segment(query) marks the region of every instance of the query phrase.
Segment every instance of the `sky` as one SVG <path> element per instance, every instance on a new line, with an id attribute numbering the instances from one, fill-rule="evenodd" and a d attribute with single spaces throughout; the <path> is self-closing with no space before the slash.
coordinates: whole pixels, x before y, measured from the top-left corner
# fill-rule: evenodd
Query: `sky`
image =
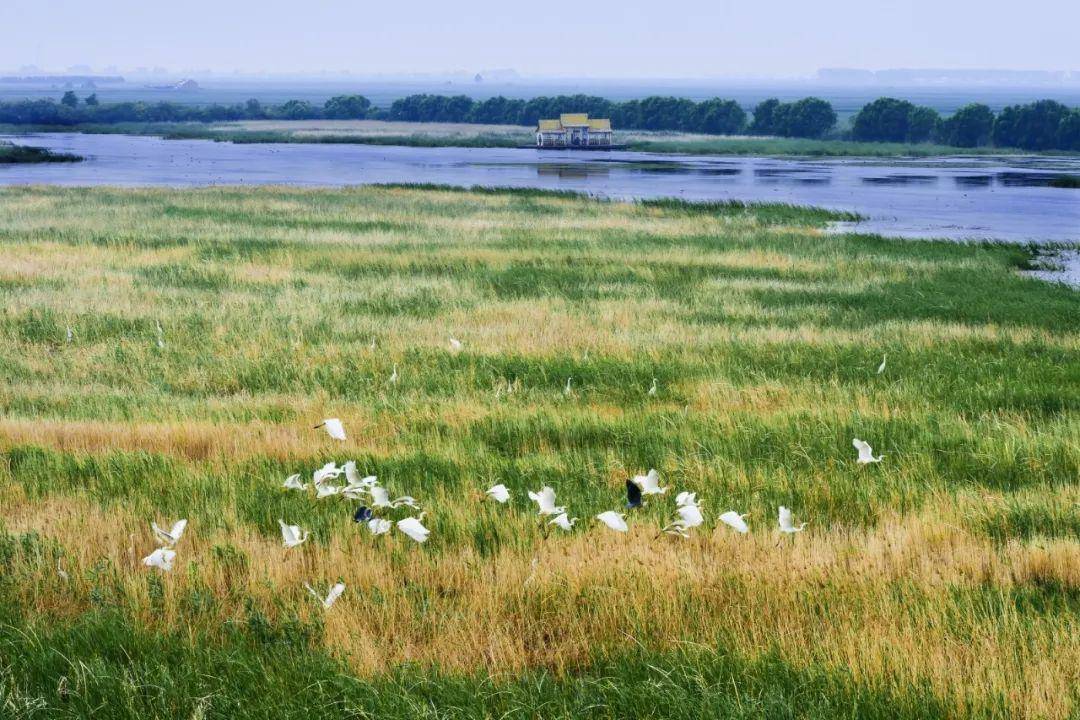
<path id="1" fill-rule="evenodd" d="M 582 2 L 510 2 L 506 0 L 401 0 L 392 3 L 363 0 L 188 0 L 166 4 L 150 0 L 0 0 L 0 72 L 31 65 L 53 72 L 84 64 L 96 70 L 160 66 L 174 71 L 208 69 L 219 72 L 312 73 L 347 70 L 357 75 L 450 72 L 512 67 L 524 75 L 618 78 L 783 77 L 810 76 L 819 67 L 1080 70 L 1080 0 L 664 0 L 586 0 Z"/>

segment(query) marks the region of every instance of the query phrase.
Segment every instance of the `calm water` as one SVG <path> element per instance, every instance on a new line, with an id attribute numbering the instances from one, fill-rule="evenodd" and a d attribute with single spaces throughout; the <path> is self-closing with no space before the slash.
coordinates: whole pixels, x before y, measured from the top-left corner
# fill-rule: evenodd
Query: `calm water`
<path id="1" fill-rule="evenodd" d="M 12 135 L 3 139 L 85 156 L 83 163 L 0 166 L 0 185 L 40 183 L 69 185 L 198 186 L 221 184 L 284 184 L 310 186 L 337 186 L 388 182 L 553 188 L 620 198 L 679 197 L 698 200 L 776 201 L 854 211 L 867 218 L 856 229 L 896 236 L 1080 243 L 1080 191 L 1048 187 L 1049 180 L 1064 173 L 1080 175 L 1080 158 L 950 158 L 932 161 L 872 161 L 677 156 L 627 152 L 591 153 L 503 149 L 423 148 L 320 144 L 235 144 L 116 135 L 71 134 Z"/>

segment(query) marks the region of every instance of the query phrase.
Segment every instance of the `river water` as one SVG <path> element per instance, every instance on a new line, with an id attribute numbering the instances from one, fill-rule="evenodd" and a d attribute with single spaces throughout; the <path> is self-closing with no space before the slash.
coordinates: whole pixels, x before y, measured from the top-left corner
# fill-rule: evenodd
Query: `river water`
<path id="1" fill-rule="evenodd" d="M 853 227 L 857 230 L 895 236 L 1080 244 L 1080 190 L 1049 187 L 1050 179 L 1066 174 L 1080 175 L 1080 157 L 958 157 L 928 160 L 821 160 L 750 157 L 665 155 L 630 152 L 539 151 L 528 149 L 440 148 L 331 144 L 236 144 L 197 140 L 171 140 L 142 136 L 53 133 L 0 137 L 15 142 L 85 156 L 86 162 L 0 166 L 0 184 L 118 185 L 123 186 L 201 186 L 221 184 L 280 184 L 310 186 L 339 186 L 375 183 L 421 183 L 552 188 L 618 198 L 677 197 L 698 200 L 772 201 L 853 211 L 866 218 Z"/>

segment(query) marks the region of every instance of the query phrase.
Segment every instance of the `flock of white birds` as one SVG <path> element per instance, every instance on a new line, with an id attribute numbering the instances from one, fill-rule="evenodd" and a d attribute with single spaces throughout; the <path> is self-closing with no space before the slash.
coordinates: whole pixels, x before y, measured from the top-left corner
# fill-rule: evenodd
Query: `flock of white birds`
<path id="1" fill-rule="evenodd" d="M 354 513 L 355 522 L 366 525 L 372 535 L 381 536 L 395 528 L 417 543 L 425 543 L 431 532 L 423 523 L 426 511 L 394 521 L 380 516 L 391 510 L 403 507 L 420 511 L 420 505 L 415 498 L 405 495 L 392 499 L 389 492 L 374 475 L 361 476 L 353 460 L 341 466 L 332 461 L 313 471 L 310 486 L 299 473 L 288 476 L 282 486 L 286 490 L 308 493 L 310 489 L 317 500 L 336 497 L 367 502 Z M 704 524 L 705 519 L 695 492 L 682 491 L 675 496 L 675 509 L 672 521 L 660 529 L 660 533 L 689 537 L 689 531 Z M 176 557 L 175 547 L 186 529 L 188 519 L 180 519 L 167 532 L 152 521 L 151 529 L 160 546 L 142 560 L 145 565 L 167 572 L 171 570 Z M 545 524 L 567 532 L 571 532 L 580 518 L 571 516 L 566 507 L 556 505 L 556 492 L 549 485 L 534 491 L 527 491 L 528 499 L 536 505 L 539 516 Z M 660 475 L 654 468 L 626 481 L 627 498 L 626 509 L 631 510 L 642 507 L 646 497 L 666 495 L 668 488 L 660 486 Z M 279 519 L 283 548 L 290 549 L 302 545 L 310 538 L 310 532 Z M 597 522 L 616 532 L 628 532 L 627 513 L 607 509 L 593 517 Z M 807 522 L 795 526 L 792 511 L 781 505 L 778 509 L 778 528 L 781 535 L 793 535 L 805 529 Z M 718 516 L 719 521 L 738 533 L 748 534 L 747 515 L 729 509 Z M 338 582 L 323 596 L 305 582 L 305 588 L 325 609 L 329 609 L 346 589 L 344 583 Z M 864 465 L 881 462 L 884 455 L 874 456 L 871 445 L 856 437 L 851 443 L 857 452 L 857 464 Z M 314 428 L 324 430 L 333 440 L 344 441 L 348 435 L 340 418 L 328 418 Z M 496 484 L 485 491 L 484 497 L 503 506 L 512 500 L 511 491 L 503 484 Z M 450 350 L 455 353 L 462 350 L 464 344 L 450 337 Z M 658 384 L 655 377 L 646 395 L 656 396 Z M 399 377 L 396 364 L 389 382 L 395 383 Z M 571 393 L 571 381 L 568 377 L 564 392 Z M 876 373 L 885 372 L 885 358 Z M 163 343 L 161 330 L 158 324 L 158 342 Z M 345 484 L 336 484 L 343 477 Z"/>

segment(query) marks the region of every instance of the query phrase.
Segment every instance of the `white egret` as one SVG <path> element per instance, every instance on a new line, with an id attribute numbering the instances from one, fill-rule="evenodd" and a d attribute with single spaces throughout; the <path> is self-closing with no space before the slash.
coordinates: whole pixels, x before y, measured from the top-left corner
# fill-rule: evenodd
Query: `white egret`
<path id="1" fill-rule="evenodd" d="M 407 506 L 413 508 L 418 508 L 419 504 L 413 497 L 405 495 L 393 500 L 389 499 L 387 488 L 376 485 L 369 488 L 369 492 L 372 499 L 372 506 L 378 508 L 395 508 L 401 506 Z"/>
<path id="2" fill-rule="evenodd" d="M 65 570 L 62 563 L 62 558 L 57 557 L 57 573 L 60 578 L 64 581 L 68 581 L 70 578 L 69 574 Z"/>
<path id="3" fill-rule="evenodd" d="M 564 389 L 564 395 L 569 396 L 572 394 L 572 377 L 568 377 Z"/>
<path id="4" fill-rule="evenodd" d="M 504 484 L 498 484 L 493 486 L 486 491 L 486 495 L 502 505 L 510 499 L 510 493 Z"/>
<path id="5" fill-rule="evenodd" d="M 744 519 L 749 515 L 741 515 L 735 511 L 727 511 L 719 516 L 719 520 L 736 531 L 744 534 L 748 532 L 748 526 Z"/>
<path id="6" fill-rule="evenodd" d="M 460 352 L 463 348 L 463 343 L 455 338 L 450 336 L 449 340 L 449 344 L 451 351 L 455 353 Z"/>
<path id="7" fill-rule="evenodd" d="M 654 469 L 650 469 L 646 475 L 641 475 L 633 477 L 633 481 L 641 490 L 642 494 L 647 495 L 662 494 L 666 493 L 667 487 L 663 488 L 659 487 L 659 473 Z"/>
<path id="8" fill-rule="evenodd" d="M 307 489 L 307 484 L 300 481 L 300 474 L 294 474 L 287 477 L 282 487 L 286 489 L 291 489 L 303 491 Z"/>
<path id="9" fill-rule="evenodd" d="M 620 532 L 627 532 L 628 528 L 623 515 L 614 511 L 605 511 L 595 516 L 595 518 L 611 529 Z"/>
<path id="10" fill-rule="evenodd" d="M 381 535 L 387 532 L 392 528 L 393 524 L 390 520 L 378 518 L 372 518 L 367 523 L 368 528 L 373 535 Z"/>
<path id="11" fill-rule="evenodd" d="M 294 548 L 304 543 L 309 537 L 310 533 L 306 531 L 302 531 L 300 527 L 295 525 L 288 525 L 279 519 L 279 524 L 281 531 L 284 548 Z"/>
<path id="12" fill-rule="evenodd" d="M 802 531 L 808 523 L 804 522 L 796 528 L 793 523 L 791 510 L 781 505 L 778 512 L 778 521 L 780 532 L 787 534 L 793 534 Z"/>
<path id="13" fill-rule="evenodd" d="M 342 486 L 331 485 L 327 484 L 321 484 L 316 487 L 316 495 L 317 499 L 322 499 L 341 494 L 343 489 Z"/>
<path id="14" fill-rule="evenodd" d="M 313 483 L 317 486 L 329 479 L 338 477 L 344 472 L 342 468 L 337 467 L 335 462 L 328 462 L 323 467 L 318 469 L 313 472 Z"/>
<path id="15" fill-rule="evenodd" d="M 650 388 L 647 393 L 648 396 L 656 396 L 658 391 L 658 380 L 654 377 L 652 380 L 652 384 Z"/>
<path id="16" fill-rule="evenodd" d="M 545 486 L 538 492 L 528 491 L 528 497 L 532 500 L 537 503 L 540 516 L 553 515 L 557 515 L 565 512 L 566 507 L 557 507 L 555 504 L 555 492 L 550 486 Z"/>
<path id="17" fill-rule="evenodd" d="M 569 518 L 565 512 L 560 514 L 548 522 L 549 525 L 555 525 L 564 531 L 568 531 L 572 530 L 573 525 L 577 522 L 578 518 Z"/>
<path id="18" fill-rule="evenodd" d="M 376 348 L 376 339 L 377 338 L 373 337 L 372 338 L 369 345 L 369 350 L 373 352 Z"/>
<path id="19" fill-rule="evenodd" d="M 696 492 L 682 491 L 676 497 L 676 505 L 680 507 L 688 505 L 697 505 Z"/>
<path id="20" fill-rule="evenodd" d="M 66 329 L 66 341 L 70 344 L 73 340 L 73 330 L 69 325 Z"/>
<path id="21" fill-rule="evenodd" d="M 179 541 L 187 525 L 187 519 L 182 519 L 175 522 L 168 532 L 159 527 L 156 522 L 152 521 L 151 526 L 153 532 L 160 542 L 167 546 L 172 547 Z"/>
<path id="22" fill-rule="evenodd" d="M 158 548 L 149 555 L 142 559 L 143 564 L 149 567 L 155 567 L 166 572 L 171 571 L 176 556 L 176 552 L 167 548 Z"/>
<path id="23" fill-rule="evenodd" d="M 164 334 L 163 329 L 159 321 L 155 321 L 156 325 L 157 338 L 156 342 L 159 349 L 163 349 L 165 347 Z"/>
<path id="24" fill-rule="evenodd" d="M 862 465 L 873 463 L 881 462 L 884 456 L 882 455 L 875 457 L 872 452 L 872 448 L 869 444 L 862 440 L 855 438 L 852 442 L 853 447 L 858 451 L 858 455 L 857 464 Z"/>
<path id="25" fill-rule="evenodd" d="M 325 427 L 326 431 L 331 438 L 342 441 L 346 440 L 346 434 L 341 420 L 337 418 L 328 418 L 314 428 Z"/>
<path id="26" fill-rule="evenodd" d="M 663 532 L 679 535 L 683 537 L 689 537 L 687 531 L 692 528 L 697 527 L 703 524 L 704 519 L 699 507 L 696 505 L 684 505 L 677 508 L 675 520 L 663 529 Z"/>
<path id="27" fill-rule="evenodd" d="M 886 367 L 886 355 L 883 355 L 883 359 L 881 363 L 877 369 L 877 374 L 881 374 L 885 371 Z"/>
<path id="28" fill-rule="evenodd" d="M 347 482 L 350 487 L 362 487 L 366 488 L 377 484 L 377 477 L 373 475 L 362 477 L 359 474 L 355 461 L 348 461 L 342 466 Z"/>
<path id="29" fill-rule="evenodd" d="M 419 543 L 425 542 L 431 532 L 422 523 L 423 513 L 421 516 L 417 518 L 412 517 L 406 518 L 397 522 L 398 529 L 415 541 Z"/>
<path id="30" fill-rule="evenodd" d="M 392 373 L 389 379 L 390 384 L 396 385 L 399 377 L 397 365 L 394 364 Z"/>
<path id="31" fill-rule="evenodd" d="M 321 596 L 308 584 L 304 583 L 305 587 L 315 600 L 321 603 L 324 609 L 328 610 L 334 604 L 344 591 L 345 587 L 344 583 L 338 582 L 331 588 L 325 598 Z"/>

